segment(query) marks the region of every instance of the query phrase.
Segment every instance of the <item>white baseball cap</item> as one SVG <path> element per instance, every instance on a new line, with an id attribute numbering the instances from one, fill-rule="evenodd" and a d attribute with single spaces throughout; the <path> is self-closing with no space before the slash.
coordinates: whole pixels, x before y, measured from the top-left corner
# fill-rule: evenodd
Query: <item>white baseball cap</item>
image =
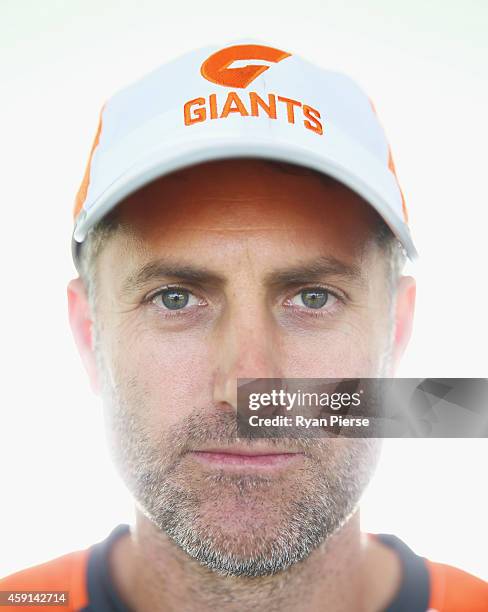
<path id="1" fill-rule="evenodd" d="M 410 259 L 414 260 L 417 254 L 410 235 L 404 197 L 397 179 L 390 147 L 371 101 L 351 78 L 341 73 L 322 69 L 291 53 L 260 43 L 244 41 L 223 46 L 211 46 L 196 50 L 160 67 L 114 95 L 103 105 L 98 128 L 74 208 L 73 256 L 76 264 L 78 248 L 94 225 L 126 197 L 148 183 L 171 172 L 202 162 L 230 158 L 255 157 L 293 163 L 319 171 L 331 176 L 357 193 L 378 212 L 403 245 Z"/>

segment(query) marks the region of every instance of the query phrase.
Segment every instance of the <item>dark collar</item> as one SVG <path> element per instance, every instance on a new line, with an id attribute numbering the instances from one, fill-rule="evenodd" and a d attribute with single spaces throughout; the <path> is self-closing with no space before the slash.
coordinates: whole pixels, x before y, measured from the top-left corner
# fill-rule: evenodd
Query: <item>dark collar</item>
<path id="1" fill-rule="evenodd" d="M 427 567 L 423 558 L 417 555 L 401 540 L 394 535 L 382 534 L 375 535 L 382 543 L 395 551 L 401 559 L 403 570 L 403 579 L 399 591 L 394 600 L 384 612 L 427 612 L 430 592 L 429 577 Z M 129 532 L 129 524 L 120 524 L 113 529 L 106 539 L 92 546 L 90 552 L 87 570 L 87 586 L 89 601 L 88 605 L 80 612 L 132 612 L 123 602 L 116 591 L 109 572 L 108 555 L 112 544 L 120 537 Z"/>

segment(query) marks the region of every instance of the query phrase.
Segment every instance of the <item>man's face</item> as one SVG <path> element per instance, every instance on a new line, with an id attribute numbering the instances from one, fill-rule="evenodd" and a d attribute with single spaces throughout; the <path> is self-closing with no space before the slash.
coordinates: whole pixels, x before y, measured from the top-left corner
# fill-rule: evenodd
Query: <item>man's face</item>
<path id="1" fill-rule="evenodd" d="M 125 229 L 116 231 L 101 251 L 97 264 L 98 303 L 94 318 L 97 360 L 110 439 L 116 463 L 141 512 L 191 556 L 217 571 L 237 575 L 262 575 L 279 571 L 304 558 L 353 513 L 373 469 L 377 450 L 372 440 L 340 439 L 239 441 L 236 437 L 236 387 L 238 378 L 301 378 L 374 377 L 388 374 L 393 322 L 385 256 L 373 240 L 377 219 L 374 211 L 349 189 L 305 171 L 254 160 L 234 160 L 197 166 L 153 183 L 119 205 L 119 218 Z M 226 449 L 279 453 L 273 460 L 229 461 L 212 451 Z"/>

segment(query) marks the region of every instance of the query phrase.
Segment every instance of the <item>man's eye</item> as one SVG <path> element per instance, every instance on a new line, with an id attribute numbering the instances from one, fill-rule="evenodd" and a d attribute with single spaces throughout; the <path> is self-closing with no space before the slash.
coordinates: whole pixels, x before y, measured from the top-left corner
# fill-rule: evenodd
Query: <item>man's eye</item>
<path id="1" fill-rule="evenodd" d="M 158 292 L 150 299 L 154 304 L 168 310 L 181 310 L 187 306 L 198 305 L 199 301 L 197 297 L 187 290 L 179 288 L 169 288 Z"/>
<path id="2" fill-rule="evenodd" d="M 327 305 L 332 306 L 337 299 L 334 295 L 325 289 L 321 288 L 312 288 L 303 290 L 291 299 L 292 304 L 300 306 L 304 306 L 307 308 L 320 309 Z"/>

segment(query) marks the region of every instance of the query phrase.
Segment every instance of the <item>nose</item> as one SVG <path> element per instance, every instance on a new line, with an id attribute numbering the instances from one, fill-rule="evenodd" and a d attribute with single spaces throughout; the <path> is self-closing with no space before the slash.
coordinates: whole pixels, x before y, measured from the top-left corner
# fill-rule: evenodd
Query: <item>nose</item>
<path id="1" fill-rule="evenodd" d="M 278 326 L 274 320 L 272 314 L 264 308 L 258 309 L 241 308 L 228 313 L 220 322 L 215 334 L 213 346 L 213 360 L 214 379 L 213 398 L 215 403 L 229 405 L 237 410 L 237 380 L 245 378 L 281 378 L 283 374 L 281 365 L 283 353 L 280 341 Z"/>

